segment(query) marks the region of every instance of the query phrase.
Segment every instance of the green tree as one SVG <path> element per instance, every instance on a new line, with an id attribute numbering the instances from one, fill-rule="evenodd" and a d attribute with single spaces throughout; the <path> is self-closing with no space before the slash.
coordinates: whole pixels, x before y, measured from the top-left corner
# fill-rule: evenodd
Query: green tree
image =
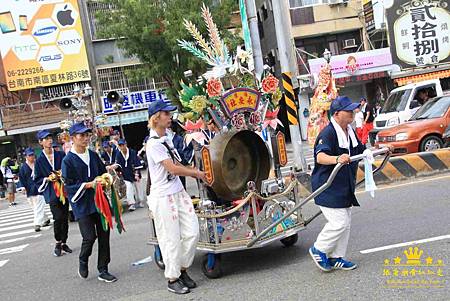
<path id="1" fill-rule="evenodd" d="M 113 9 L 107 11 L 99 12 L 96 16 L 100 37 L 117 39 L 118 47 L 124 50 L 128 56 L 138 58 L 142 64 L 141 68 L 129 74 L 133 79 L 148 78 L 160 78 L 168 82 L 170 88 L 167 92 L 170 99 L 174 100 L 178 99 L 176 91 L 180 89 L 180 81 L 183 77 L 184 70 L 192 70 L 195 79 L 208 69 L 205 64 L 178 46 L 177 39 L 193 40 L 182 23 L 185 18 L 197 25 L 203 34 L 207 33 L 201 14 L 202 3 L 210 7 L 212 14 L 225 42 L 232 50 L 239 42 L 239 38 L 231 31 L 226 29 L 230 27 L 232 13 L 238 9 L 237 1 L 233 0 L 172 0 L 100 0 L 102 2 L 110 5 Z"/>

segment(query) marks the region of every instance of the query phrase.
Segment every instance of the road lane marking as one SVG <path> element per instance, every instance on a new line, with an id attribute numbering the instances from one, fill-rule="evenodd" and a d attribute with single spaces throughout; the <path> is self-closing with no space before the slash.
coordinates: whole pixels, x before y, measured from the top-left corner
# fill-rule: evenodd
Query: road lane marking
<path id="1" fill-rule="evenodd" d="M 0 241 L 0 245 L 5 244 L 13 243 L 14 242 L 21 241 L 29 239 L 37 238 L 43 235 L 41 234 L 35 234 L 37 235 L 33 235 L 17 238 L 6 240 Z"/>
<path id="2" fill-rule="evenodd" d="M 2 255 L 14 253 L 20 252 L 24 250 L 30 244 L 23 244 L 25 245 L 21 245 L 13 247 L 2 249 L 0 249 L 0 255 Z"/>
<path id="3" fill-rule="evenodd" d="M 0 222 L 0 227 L 5 226 L 7 226 L 19 224 L 23 223 L 30 222 L 34 221 L 34 218 L 27 217 L 25 220 L 25 218 L 20 220 L 13 220 L 6 222 Z"/>
<path id="4" fill-rule="evenodd" d="M 35 232 L 35 230 L 33 229 L 29 229 L 25 230 L 13 232 L 2 234 L 0 234 L 0 238 L 5 238 L 15 236 L 21 235 L 23 234 L 27 234 Z"/>
<path id="5" fill-rule="evenodd" d="M 10 259 L 6 260 L 1 260 L 0 263 L 0 267 L 4 266 L 9 260 Z"/>
<path id="6" fill-rule="evenodd" d="M 429 238 L 418 240 L 401 243 L 394 244 L 376 248 L 368 249 L 360 251 L 360 253 L 365 254 L 367 254 L 386 250 L 391 249 L 397 248 L 414 245 L 424 243 L 442 240 L 449 239 L 450 239 L 450 235 L 443 235 L 441 236 L 440 236 Z"/>
<path id="7" fill-rule="evenodd" d="M 6 216 L 5 218 L 1 218 L 0 216 L 0 222 L 3 222 L 16 220 L 33 217 L 35 215 L 31 212 L 27 214 L 22 214 L 19 216 Z M 48 209 L 44 210 L 44 211 L 46 215 L 50 215 L 52 214 L 51 211 Z"/>
<path id="8" fill-rule="evenodd" d="M 31 211 L 32 212 L 23 213 L 19 213 L 6 216 L 5 215 L 5 219 L 7 218 L 9 219 L 17 217 L 29 216 L 33 216 L 33 212 Z M 3 221 L 4 220 L 3 217 L 0 217 L 0 221 Z M 44 211 L 47 213 L 50 211 Z"/>
<path id="9" fill-rule="evenodd" d="M 0 212 L 0 217 L 3 217 L 9 215 L 18 213 L 33 212 L 33 208 L 31 207 L 26 207 L 28 208 L 14 209 L 5 209 L 1 211 Z M 45 206 L 44 209 L 49 210 L 50 210 L 50 208 L 49 206 Z"/>
<path id="10" fill-rule="evenodd" d="M 3 227 L 5 228 L 0 227 L 0 232 L 4 232 L 7 231 L 20 229 L 30 227 L 34 227 L 34 223 L 33 222 L 31 223 L 18 225 L 7 227 Z"/>
<path id="11" fill-rule="evenodd" d="M 6 224 L 10 224 L 12 222 L 20 222 L 31 221 L 35 219 L 31 216 L 23 216 L 25 217 L 14 218 L 5 220 L 1 220 L 0 218 L 0 225 Z"/>

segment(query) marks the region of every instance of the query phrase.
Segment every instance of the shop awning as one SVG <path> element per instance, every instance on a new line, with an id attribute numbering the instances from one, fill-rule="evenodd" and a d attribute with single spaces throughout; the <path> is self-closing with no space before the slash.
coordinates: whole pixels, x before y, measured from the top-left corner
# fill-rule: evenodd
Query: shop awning
<path id="1" fill-rule="evenodd" d="M 120 114 L 121 120 L 122 125 L 131 124 L 139 122 L 144 122 L 148 120 L 148 114 L 147 110 L 140 110 L 142 111 L 138 111 L 123 113 Z M 112 115 L 107 115 L 107 120 L 105 124 L 105 126 L 119 126 L 119 119 L 117 115 L 118 114 L 110 114 Z"/>
<path id="2" fill-rule="evenodd" d="M 442 71 L 437 71 L 429 73 L 413 75 L 405 77 L 399 78 L 394 79 L 394 80 L 399 86 L 403 86 L 404 85 L 432 79 L 438 79 L 450 77 L 450 70 L 440 70 Z"/>

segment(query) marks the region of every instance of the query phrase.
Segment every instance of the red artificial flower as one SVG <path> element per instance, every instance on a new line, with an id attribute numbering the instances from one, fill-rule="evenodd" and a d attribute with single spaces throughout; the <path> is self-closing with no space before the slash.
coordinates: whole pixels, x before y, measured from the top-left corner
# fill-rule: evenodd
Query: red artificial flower
<path id="1" fill-rule="evenodd" d="M 271 74 L 270 74 L 265 78 L 263 79 L 262 84 L 262 89 L 264 93 L 272 93 L 276 92 L 277 89 L 279 84 L 279 80 Z"/>
<path id="2" fill-rule="evenodd" d="M 207 92 L 209 97 L 216 97 L 221 95 L 222 93 L 222 84 L 220 80 L 215 78 L 210 78 L 207 83 Z"/>

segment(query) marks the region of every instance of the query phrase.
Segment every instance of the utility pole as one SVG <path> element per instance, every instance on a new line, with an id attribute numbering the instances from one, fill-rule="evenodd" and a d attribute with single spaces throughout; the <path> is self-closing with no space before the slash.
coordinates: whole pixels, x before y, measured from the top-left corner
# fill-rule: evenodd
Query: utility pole
<path id="1" fill-rule="evenodd" d="M 249 31 L 251 39 L 251 45 L 246 41 L 246 48 L 249 47 L 249 49 L 246 49 L 247 51 L 252 50 L 256 75 L 259 79 L 263 73 L 263 57 L 261 47 L 259 31 L 258 26 L 257 11 L 256 7 L 255 0 L 240 0 L 240 7 L 241 13 L 242 23 L 244 34 L 244 40 L 246 40 L 247 30 L 248 32 L 247 23 L 248 18 L 248 23 Z"/>
<path id="2" fill-rule="evenodd" d="M 295 164 L 296 169 L 307 170 L 306 161 L 303 152 L 302 141 L 300 133 L 297 98 L 294 92 L 292 82 L 292 74 L 295 66 L 290 66 L 290 59 L 292 56 L 292 49 L 290 41 L 291 37 L 290 32 L 290 23 L 289 8 L 287 0 L 274 0 L 272 3 L 277 42 L 282 75 L 282 79 L 289 123 L 290 134 L 294 152 Z"/>

